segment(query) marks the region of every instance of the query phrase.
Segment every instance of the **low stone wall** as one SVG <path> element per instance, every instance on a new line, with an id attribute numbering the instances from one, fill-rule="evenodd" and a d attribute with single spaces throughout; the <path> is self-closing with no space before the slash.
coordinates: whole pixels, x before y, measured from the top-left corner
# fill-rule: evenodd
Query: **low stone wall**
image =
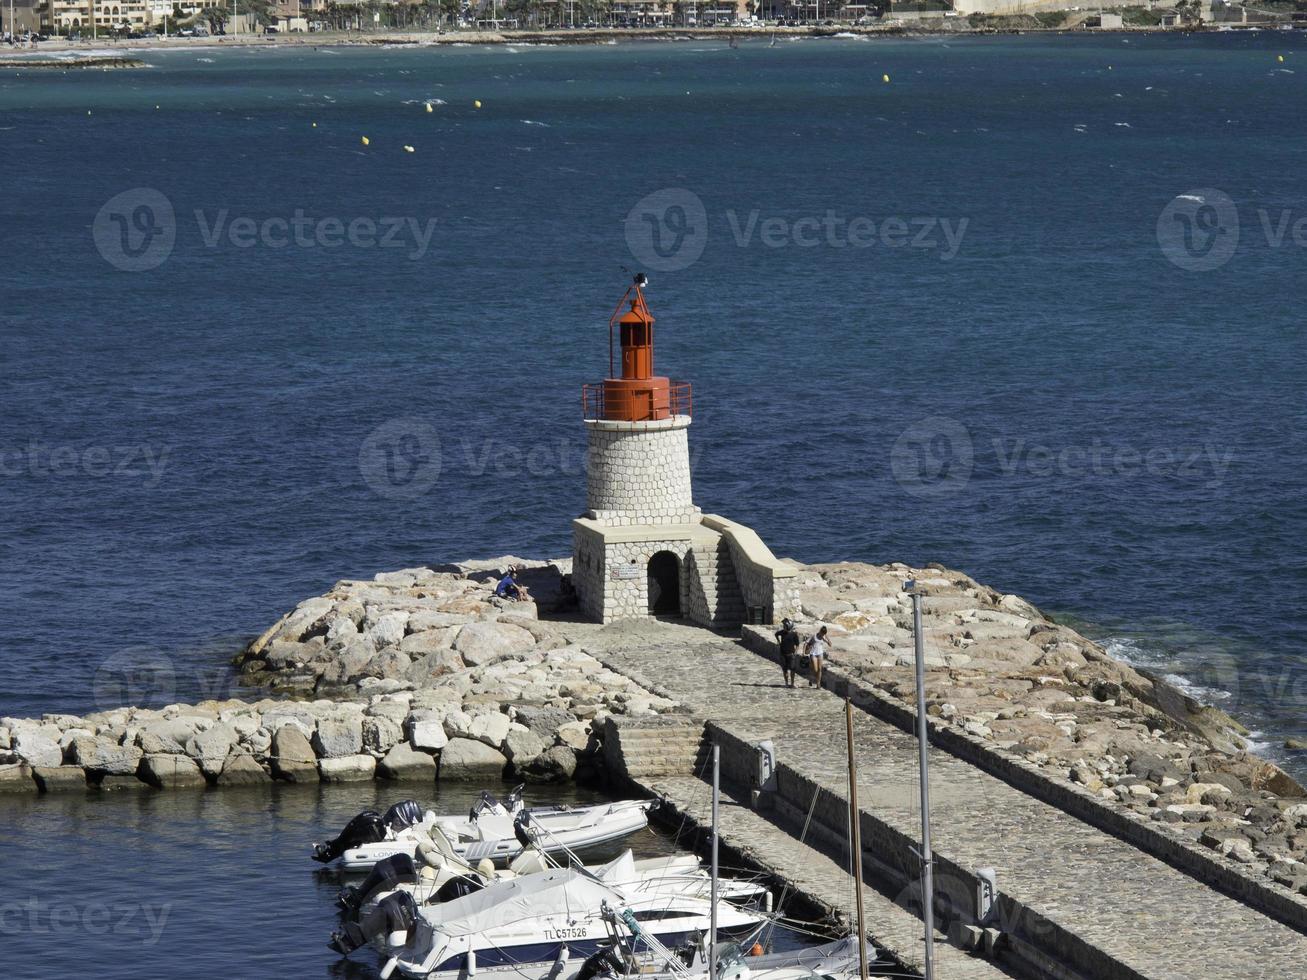
<path id="1" fill-rule="evenodd" d="M 703 524 L 720 533 L 729 546 L 731 561 L 744 606 L 763 610 L 768 622 L 778 622 L 783 618 L 795 615 L 799 609 L 799 597 L 796 567 L 776 559 L 754 530 L 717 515 L 704 515 Z"/>

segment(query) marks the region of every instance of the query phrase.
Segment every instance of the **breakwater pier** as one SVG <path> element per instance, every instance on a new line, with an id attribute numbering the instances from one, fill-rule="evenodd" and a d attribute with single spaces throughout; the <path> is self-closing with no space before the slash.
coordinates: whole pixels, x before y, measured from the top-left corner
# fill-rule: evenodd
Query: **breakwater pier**
<path id="1" fill-rule="evenodd" d="M 1307 958 L 1307 935 L 1214 888 L 1200 871 L 1183 871 L 1154 854 L 1092 825 L 945 751 L 935 750 L 931 774 L 936 866 L 939 977 L 1254 978 L 1302 977 Z M 702 724 L 702 738 L 722 746 L 723 781 L 732 794 L 723 816 L 723 841 L 747 860 L 845 917 L 853 901 L 847 875 L 847 801 L 842 693 L 859 702 L 858 683 L 837 667 L 829 670 L 824 691 L 782 687 L 778 665 L 734 642 L 712 642 L 685 649 L 651 646 L 612 652 L 604 661 L 683 703 Z M 916 744 L 900 727 L 862 710 L 855 725 L 867 896 L 867 928 L 879 946 L 913 969 L 921 966 L 921 923 L 905 910 L 916 906 L 917 859 Z M 706 824 L 706 783 L 685 765 L 703 757 L 650 754 L 643 746 L 679 744 L 658 731 L 670 721 L 611 720 L 608 751 L 631 781 L 666 800 L 677 817 Z M 755 791 L 756 743 L 773 741 L 778 765 L 775 789 Z M 988 916 L 976 908 L 977 868 L 995 869 L 999 896 Z M 812 815 L 803 844 L 799 840 L 810 808 Z"/>

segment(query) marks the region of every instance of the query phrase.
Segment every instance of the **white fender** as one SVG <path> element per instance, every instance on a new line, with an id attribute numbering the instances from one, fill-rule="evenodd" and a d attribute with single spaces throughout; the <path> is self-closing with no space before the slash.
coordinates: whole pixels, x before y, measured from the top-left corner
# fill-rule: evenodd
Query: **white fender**
<path id="1" fill-rule="evenodd" d="M 387 980 L 392 974 L 398 963 L 398 957 L 391 957 L 384 965 L 380 972 L 380 976 L 381 980 Z"/>

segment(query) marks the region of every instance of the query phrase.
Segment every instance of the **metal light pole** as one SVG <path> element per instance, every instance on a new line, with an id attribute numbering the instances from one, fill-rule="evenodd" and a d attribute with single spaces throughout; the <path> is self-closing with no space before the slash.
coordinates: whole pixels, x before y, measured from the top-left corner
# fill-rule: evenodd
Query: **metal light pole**
<path id="1" fill-rule="evenodd" d="M 708 980 L 717 980 L 718 869 L 720 748 L 715 742 L 712 748 L 712 791 L 711 814 L 712 829 L 711 848 L 710 919 L 709 961 Z"/>
<path id="2" fill-rule="evenodd" d="M 867 949 L 863 887 L 862 854 L 860 831 L 860 810 L 857 793 L 857 772 L 853 730 L 853 707 L 850 699 L 846 697 L 845 704 L 849 792 L 850 842 L 852 853 L 852 865 L 858 938 L 859 970 L 860 980 L 869 980 L 868 953 Z"/>
<path id="3" fill-rule="evenodd" d="M 933 861 L 930 832 L 930 812 L 927 750 L 928 746 L 925 694 L 925 660 L 922 628 L 921 595 L 915 588 L 915 581 L 905 582 L 905 590 L 910 592 L 912 598 L 916 683 L 917 732 L 919 745 L 919 770 L 922 832 L 921 858 L 922 864 L 922 915 L 924 927 L 924 980 L 934 980 L 933 963 Z"/>

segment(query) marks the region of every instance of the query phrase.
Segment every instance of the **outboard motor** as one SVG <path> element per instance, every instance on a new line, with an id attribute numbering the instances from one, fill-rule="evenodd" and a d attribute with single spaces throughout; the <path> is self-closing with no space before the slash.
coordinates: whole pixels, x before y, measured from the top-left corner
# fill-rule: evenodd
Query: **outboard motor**
<path id="1" fill-rule="evenodd" d="M 393 891 L 398 885 L 415 883 L 418 878 L 417 866 L 413 858 L 407 854 L 401 853 L 377 862 L 364 880 L 357 886 L 348 886 L 340 891 L 337 897 L 344 919 L 351 921 L 356 920 L 362 907 L 376 895 L 384 891 Z"/>
<path id="2" fill-rule="evenodd" d="M 449 879 L 436 891 L 433 902 L 437 904 L 453 900 L 482 890 L 484 886 L 480 881 L 464 876 L 457 876 Z"/>
<path id="3" fill-rule="evenodd" d="M 340 931 L 333 934 L 328 947 L 346 956 L 380 936 L 390 948 L 402 947 L 407 941 L 409 934 L 419 915 L 418 905 L 409 892 L 397 892 L 386 897 L 357 922 L 346 922 Z"/>
<path id="4" fill-rule="evenodd" d="M 574 980 L 591 980 L 609 973 L 619 975 L 625 972 L 625 964 L 623 956 L 615 947 L 610 945 L 601 948 L 583 962 Z"/>
<path id="5" fill-rule="evenodd" d="M 421 807 L 415 800 L 410 799 L 401 801 L 391 806 L 384 814 L 383 821 L 392 831 L 397 832 L 419 824 L 423 818 L 423 813 Z"/>
<path id="6" fill-rule="evenodd" d="M 351 820 L 337 837 L 327 842 L 315 844 L 312 857 L 322 863 L 329 863 L 342 855 L 345 851 L 367 843 L 372 843 L 384 840 L 386 836 L 386 828 L 381 816 L 375 811 L 369 810 L 361 813 Z"/>

